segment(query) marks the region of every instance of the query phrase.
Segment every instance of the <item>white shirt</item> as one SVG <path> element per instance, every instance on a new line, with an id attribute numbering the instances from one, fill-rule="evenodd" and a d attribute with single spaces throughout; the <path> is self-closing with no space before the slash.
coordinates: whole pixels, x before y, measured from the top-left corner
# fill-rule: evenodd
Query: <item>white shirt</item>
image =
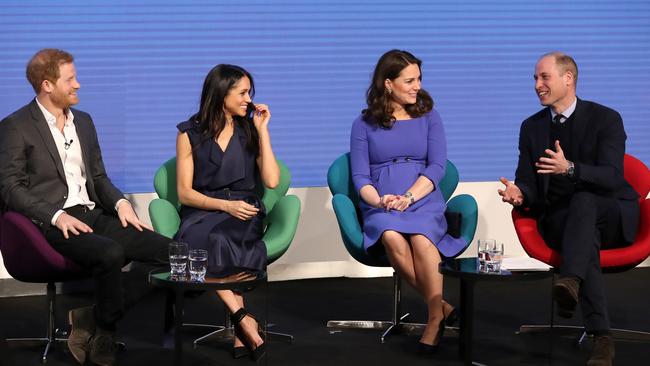
<path id="1" fill-rule="evenodd" d="M 56 117 L 47 110 L 36 98 L 37 104 L 44 116 L 56 145 L 63 167 L 68 188 L 68 194 L 63 209 L 79 205 L 87 206 L 91 210 L 95 207 L 95 203 L 90 200 L 86 187 L 86 176 L 81 147 L 74 123 L 74 116 L 70 109 L 67 111 L 65 124 L 62 132 L 56 127 Z M 64 211 L 59 209 L 53 216 L 51 222 L 54 226 L 57 219 Z"/>
<path id="2" fill-rule="evenodd" d="M 560 113 L 563 116 L 559 119 L 561 124 L 563 123 L 572 115 L 576 108 L 577 104 L 577 97 L 572 104 L 565 110 Z M 552 108 L 550 108 L 551 114 L 551 119 L 553 120 L 558 113 L 555 113 Z"/>
<path id="3" fill-rule="evenodd" d="M 56 221 L 61 214 L 65 212 L 63 209 L 79 205 L 84 205 L 90 210 L 94 209 L 96 203 L 90 200 L 86 187 L 86 176 L 81 147 L 74 123 L 74 116 L 69 108 L 66 115 L 66 120 L 62 133 L 56 126 L 56 117 L 52 114 L 35 98 L 37 104 L 48 124 L 57 148 L 64 170 L 68 187 L 68 195 L 62 209 L 57 211 L 53 216 L 50 223 L 55 226 Z M 114 209 L 117 211 L 120 204 L 124 201 L 130 204 L 125 198 L 121 198 L 116 203 Z"/>

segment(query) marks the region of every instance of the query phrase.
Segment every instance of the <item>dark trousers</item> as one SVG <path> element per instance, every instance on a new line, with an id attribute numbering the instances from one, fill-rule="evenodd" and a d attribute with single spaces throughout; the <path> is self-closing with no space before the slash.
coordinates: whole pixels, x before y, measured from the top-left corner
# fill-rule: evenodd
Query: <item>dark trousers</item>
<path id="1" fill-rule="evenodd" d="M 588 192 L 577 192 L 561 204 L 555 205 L 548 208 L 542 221 L 542 232 L 547 245 L 560 251 L 562 256 L 560 276 L 577 276 L 581 281 L 579 296 L 579 302 L 583 315 L 585 326 L 588 332 L 601 332 L 610 330 L 606 299 L 603 287 L 600 263 L 600 246 L 607 247 L 624 246 L 628 244 L 623 238 L 621 226 L 621 215 L 620 208 L 615 199 L 601 196 Z"/>
<path id="2" fill-rule="evenodd" d="M 139 231 L 129 224 L 125 229 L 117 217 L 98 208 L 88 211 L 77 206 L 65 210 L 94 229 L 92 233 L 69 234 L 69 239 L 65 239 L 62 232 L 57 227 L 51 227 L 45 234 L 47 240 L 59 253 L 73 261 L 82 268 L 92 273 L 95 289 L 95 316 L 98 326 L 114 331 L 116 322 L 121 318 L 126 310 L 149 291 L 147 276 L 150 270 L 167 265 L 168 261 L 168 247 L 169 239 L 149 230 Z M 130 272 L 121 273 L 122 266 L 133 261 Z"/>

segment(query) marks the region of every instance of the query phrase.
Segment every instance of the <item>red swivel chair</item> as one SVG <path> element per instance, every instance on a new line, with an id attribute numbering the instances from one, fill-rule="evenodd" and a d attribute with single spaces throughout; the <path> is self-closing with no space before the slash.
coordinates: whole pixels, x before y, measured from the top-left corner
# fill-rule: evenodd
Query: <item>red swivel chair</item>
<path id="1" fill-rule="evenodd" d="M 646 198 L 650 190 L 650 171 L 645 164 L 633 156 L 626 154 L 624 158 L 624 176 L 626 180 L 639 194 L 640 212 L 638 231 L 635 241 L 630 245 L 622 248 L 602 249 L 600 253 L 600 260 L 602 271 L 611 273 L 624 271 L 635 267 L 650 256 L 650 198 Z M 527 216 L 518 210 L 512 209 L 512 218 L 517 235 L 521 244 L 528 255 L 554 267 L 558 267 L 561 262 L 561 254 L 547 246 L 537 229 L 537 223 L 534 217 Z M 611 329 L 613 335 L 617 338 L 650 341 L 650 333 L 623 329 Z M 584 328 L 580 327 L 554 326 L 552 322 L 550 326 L 542 325 L 525 325 L 520 328 L 520 333 L 529 333 L 552 328 L 570 328 L 583 330 L 578 342 L 581 343 L 585 336 Z"/>
<path id="2" fill-rule="evenodd" d="M 15 212 L 6 212 L 0 218 L 0 249 L 5 267 L 10 275 L 17 280 L 30 283 L 47 283 L 48 317 L 47 330 L 44 337 L 30 338 L 12 338 L 5 340 L 9 343 L 20 342 L 35 342 L 44 344 L 45 348 L 41 358 L 41 362 L 46 362 L 48 352 L 58 343 L 67 341 L 67 337 L 57 337 L 58 330 L 55 326 L 55 303 L 56 291 L 55 282 L 62 282 L 87 278 L 91 275 L 83 271 L 71 261 L 60 254 L 51 247 L 40 230 L 27 217 Z"/>

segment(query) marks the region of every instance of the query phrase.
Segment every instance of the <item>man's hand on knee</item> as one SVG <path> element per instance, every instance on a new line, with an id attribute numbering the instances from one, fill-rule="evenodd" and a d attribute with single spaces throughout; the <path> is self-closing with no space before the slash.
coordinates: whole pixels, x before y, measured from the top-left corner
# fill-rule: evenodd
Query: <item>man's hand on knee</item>
<path id="1" fill-rule="evenodd" d="M 121 223 L 124 228 L 125 228 L 130 224 L 134 226 L 137 230 L 142 231 L 146 229 L 153 231 L 153 228 L 146 224 L 140 221 L 133 209 L 131 205 L 128 201 L 124 200 L 119 205 L 117 209 L 118 216 Z"/>
<path id="2" fill-rule="evenodd" d="M 74 217 L 70 215 L 65 212 L 63 212 L 57 219 L 55 223 L 56 227 L 62 231 L 65 238 L 69 240 L 69 232 L 75 235 L 78 235 L 82 232 L 87 233 L 91 233 L 94 231 L 88 225 Z"/>

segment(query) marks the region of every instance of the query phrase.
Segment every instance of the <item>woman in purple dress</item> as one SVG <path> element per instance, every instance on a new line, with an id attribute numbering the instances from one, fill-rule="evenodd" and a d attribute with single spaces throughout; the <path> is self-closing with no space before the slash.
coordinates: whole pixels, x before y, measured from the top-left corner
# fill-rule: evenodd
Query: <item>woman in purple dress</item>
<path id="1" fill-rule="evenodd" d="M 262 240 L 264 207 L 254 187 L 259 179 L 266 187 L 273 188 L 279 184 L 280 172 L 271 147 L 268 125 L 271 115 L 268 106 L 261 104 L 252 104 L 254 86 L 252 76 L 245 70 L 235 65 L 217 65 L 207 74 L 203 87 L 199 111 L 187 121 L 178 125 L 177 150 L 177 187 L 179 200 L 182 205 L 180 213 L 182 221 L 176 239 L 187 242 L 191 248 L 207 249 L 208 253 L 208 277 L 235 275 L 241 272 L 265 270 L 267 259 L 266 247 Z M 264 355 L 264 342 L 258 332 L 258 321 L 244 309 L 243 294 L 229 290 L 218 290 L 218 294 L 230 312 L 235 329 L 233 356 L 237 358 L 245 356 L 251 351 L 253 358 L 257 360 Z"/>
<path id="2" fill-rule="evenodd" d="M 364 246 L 369 253 L 384 251 L 394 269 L 417 291 L 423 296 L 428 308 L 428 320 L 419 344 L 419 351 L 426 353 L 434 353 L 441 338 L 446 318 L 455 317 L 455 309 L 442 299 L 443 279 L 437 269 L 442 257 L 454 257 L 466 245 L 446 233 L 447 225 L 444 214 L 446 206 L 443 196 L 437 186 L 445 174 L 446 160 L 446 141 L 440 116 L 433 108 L 433 100 L 426 91 L 421 88 L 421 61 L 408 52 L 393 50 L 384 54 L 379 60 L 375 69 L 372 82 L 367 91 L 367 107 L 353 123 L 350 143 L 352 180 L 361 198 L 360 206 L 363 217 Z"/>

